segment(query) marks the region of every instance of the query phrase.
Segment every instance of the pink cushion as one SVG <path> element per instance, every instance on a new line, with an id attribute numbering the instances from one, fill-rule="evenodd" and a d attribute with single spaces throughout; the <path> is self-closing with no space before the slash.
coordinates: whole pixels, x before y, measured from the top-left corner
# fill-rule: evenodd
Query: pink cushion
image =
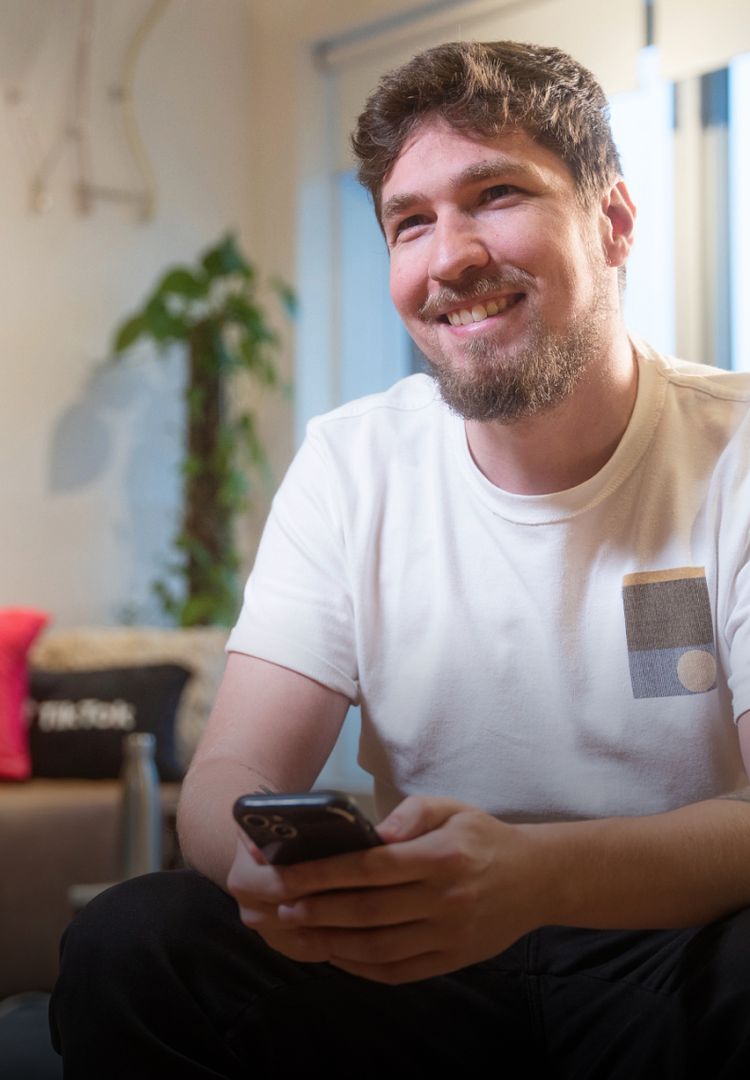
<path id="1" fill-rule="evenodd" d="M 31 770 L 27 728 L 24 712 L 28 684 L 26 659 L 29 648 L 40 631 L 48 621 L 48 616 L 38 611 L 18 608 L 0 609 L 0 779 L 22 780 L 29 777 Z"/>

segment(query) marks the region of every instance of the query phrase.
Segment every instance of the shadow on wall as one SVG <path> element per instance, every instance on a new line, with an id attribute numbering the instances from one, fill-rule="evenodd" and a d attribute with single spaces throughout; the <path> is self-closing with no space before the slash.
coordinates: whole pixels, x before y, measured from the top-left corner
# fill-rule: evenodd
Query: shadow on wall
<path id="1" fill-rule="evenodd" d="M 114 436 L 117 414 L 125 412 L 133 407 L 139 391 L 131 372 L 108 362 L 102 362 L 88 379 L 79 398 L 65 409 L 56 423 L 51 440 L 48 479 L 48 488 L 51 494 L 61 494 L 85 488 L 103 477 L 111 466 L 114 455 Z"/>
<path id="2" fill-rule="evenodd" d="M 47 471 L 47 489 L 51 495 L 86 498 L 88 488 L 107 517 L 101 521 L 102 535 L 111 534 L 123 559 L 119 565 L 122 606 L 115 614 L 119 622 L 164 623 L 164 618 L 151 591 L 151 581 L 162 574 L 176 528 L 181 498 L 180 466 L 184 427 L 182 397 L 186 366 L 180 350 L 172 350 L 156 363 L 150 350 L 146 349 L 118 362 L 101 361 L 84 384 L 81 394 L 61 412 L 52 432 Z"/>

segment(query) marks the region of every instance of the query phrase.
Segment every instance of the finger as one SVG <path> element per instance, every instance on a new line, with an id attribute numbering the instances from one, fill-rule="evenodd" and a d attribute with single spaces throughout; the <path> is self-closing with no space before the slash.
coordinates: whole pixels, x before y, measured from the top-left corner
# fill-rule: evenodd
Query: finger
<path id="1" fill-rule="evenodd" d="M 288 899 L 292 900 L 319 893 L 352 889 L 378 888 L 415 883 L 434 877 L 436 869 L 445 861 L 451 850 L 443 841 L 441 832 L 436 828 L 416 838 L 398 843 L 391 843 L 365 850 L 275 868 L 282 882 Z M 461 804 L 450 800 L 433 800 L 437 802 L 451 803 L 453 818 L 468 809 Z M 473 814 L 478 812 L 468 808 Z"/>
<path id="2" fill-rule="evenodd" d="M 313 860 L 276 868 L 288 896 L 297 898 L 333 890 L 374 887 L 403 884 L 421 879 L 422 871 L 414 857 L 416 853 L 405 850 L 399 845 L 384 845 L 379 847 Z"/>
<path id="3" fill-rule="evenodd" d="M 395 963 L 436 950 L 436 925 L 427 920 L 390 927 L 371 929 L 322 929 L 310 932 L 319 934 L 318 942 L 324 945 L 331 960 L 353 961 L 370 964 L 384 964 Z"/>
<path id="4" fill-rule="evenodd" d="M 467 804 L 452 799 L 409 796 L 398 805 L 378 826 L 378 832 L 387 844 L 413 839 L 441 827 L 454 814 L 471 809 Z"/>
<path id="5" fill-rule="evenodd" d="M 269 947 L 293 960 L 310 963 L 322 963 L 329 960 L 329 953 L 326 941 L 320 935 L 320 931 L 310 930 L 273 930 L 269 931 L 259 930 L 258 932 Z"/>
<path id="6" fill-rule="evenodd" d="M 238 910 L 241 921 L 247 926 L 253 929 L 278 929 L 282 931 L 292 929 L 288 922 L 278 917 L 278 905 L 259 903 L 255 897 L 248 897 L 242 900 L 238 900 Z"/>
<path id="7" fill-rule="evenodd" d="M 305 897 L 295 902 L 279 905 L 277 911 L 280 924 L 290 926 L 360 928 L 386 926 L 421 920 L 432 913 L 436 900 L 434 891 L 423 884 L 411 883 L 404 885 L 372 889 L 357 889 L 338 892 L 327 892 Z"/>
<path id="8" fill-rule="evenodd" d="M 276 907 L 280 904 L 298 899 L 289 894 L 277 876 L 272 873 L 264 873 L 262 868 L 254 868 L 249 873 L 246 868 L 240 867 L 235 863 L 230 871 L 226 886 L 226 890 L 242 905 L 250 907 L 269 905 Z"/>
<path id="9" fill-rule="evenodd" d="M 285 888 L 283 880 L 275 867 L 264 863 L 260 864 L 254 859 L 252 851 L 248 849 L 243 840 L 238 838 L 235 856 L 226 883 L 226 890 L 235 897 L 240 905 L 250 908 L 270 904 L 275 906 L 291 898 Z"/>
<path id="10" fill-rule="evenodd" d="M 428 952 L 418 956 L 392 963 L 367 963 L 334 958 L 329 959 L 330 964 L 350 974 L 373 981 L 390 985 L 398 985 L 425 979 L 454 970 L 441 952 Z"/>
<path id="11" fill-rule="evenodd" d="M 418 796 L 409 796 L 398 805 L 392 812 L 378 827 L 378 831 L 387 842 L 404 841 L 417 838 L 441 827 L 455 814 L 472 809 L 468 804 L 448 798 L 430 798 Z"/>
<path id="12" fill-rule="evenodd" d="M 244 830 L 238 824 L 238 841 L 247 852 L 257 865 L 269 865 L 261 851 Z"/>

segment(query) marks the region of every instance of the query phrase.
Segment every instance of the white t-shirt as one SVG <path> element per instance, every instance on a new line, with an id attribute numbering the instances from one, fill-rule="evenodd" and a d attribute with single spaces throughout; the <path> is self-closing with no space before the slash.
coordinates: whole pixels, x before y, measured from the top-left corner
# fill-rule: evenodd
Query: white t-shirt
<path id="1" fill-rule="evenodd" d="M 745 781 L 734 722 L 750 705 L 750 377 L 665 358 L 638 341 L 639 389 L 631 421 L 614 455 L 594 478 L 561 493 L 528 497 L 503 491 L 484 478 L 469 455 L 463 422 L 445 406 L 432 379 L 421 374 L 404 379 L 387 392 L 353 402 L 311 422 L 306 439 L 277 493 L 228 649 L 254 655 L 303 673 L 362 704 L 360 764 L 373 775 L 381 813 L 411 793 L 454 796 L 511 821 L 561 820 L 658 812 L 730 790 Z"/>

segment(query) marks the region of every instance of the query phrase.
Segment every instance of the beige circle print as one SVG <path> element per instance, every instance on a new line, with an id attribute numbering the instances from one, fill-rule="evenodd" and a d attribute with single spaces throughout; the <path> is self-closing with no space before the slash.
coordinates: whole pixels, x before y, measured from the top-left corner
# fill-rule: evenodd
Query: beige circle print
<path id="1" fill-rule="evenodd" d="M 700 693 L 708 691 L 714 685 L 716 674 L 716 663 L 712 654 L 706 650 L 696 649 L 683 653 L 677 664 L 677 673 L 680 683 L 688 690 L 694 693 Z"/>

